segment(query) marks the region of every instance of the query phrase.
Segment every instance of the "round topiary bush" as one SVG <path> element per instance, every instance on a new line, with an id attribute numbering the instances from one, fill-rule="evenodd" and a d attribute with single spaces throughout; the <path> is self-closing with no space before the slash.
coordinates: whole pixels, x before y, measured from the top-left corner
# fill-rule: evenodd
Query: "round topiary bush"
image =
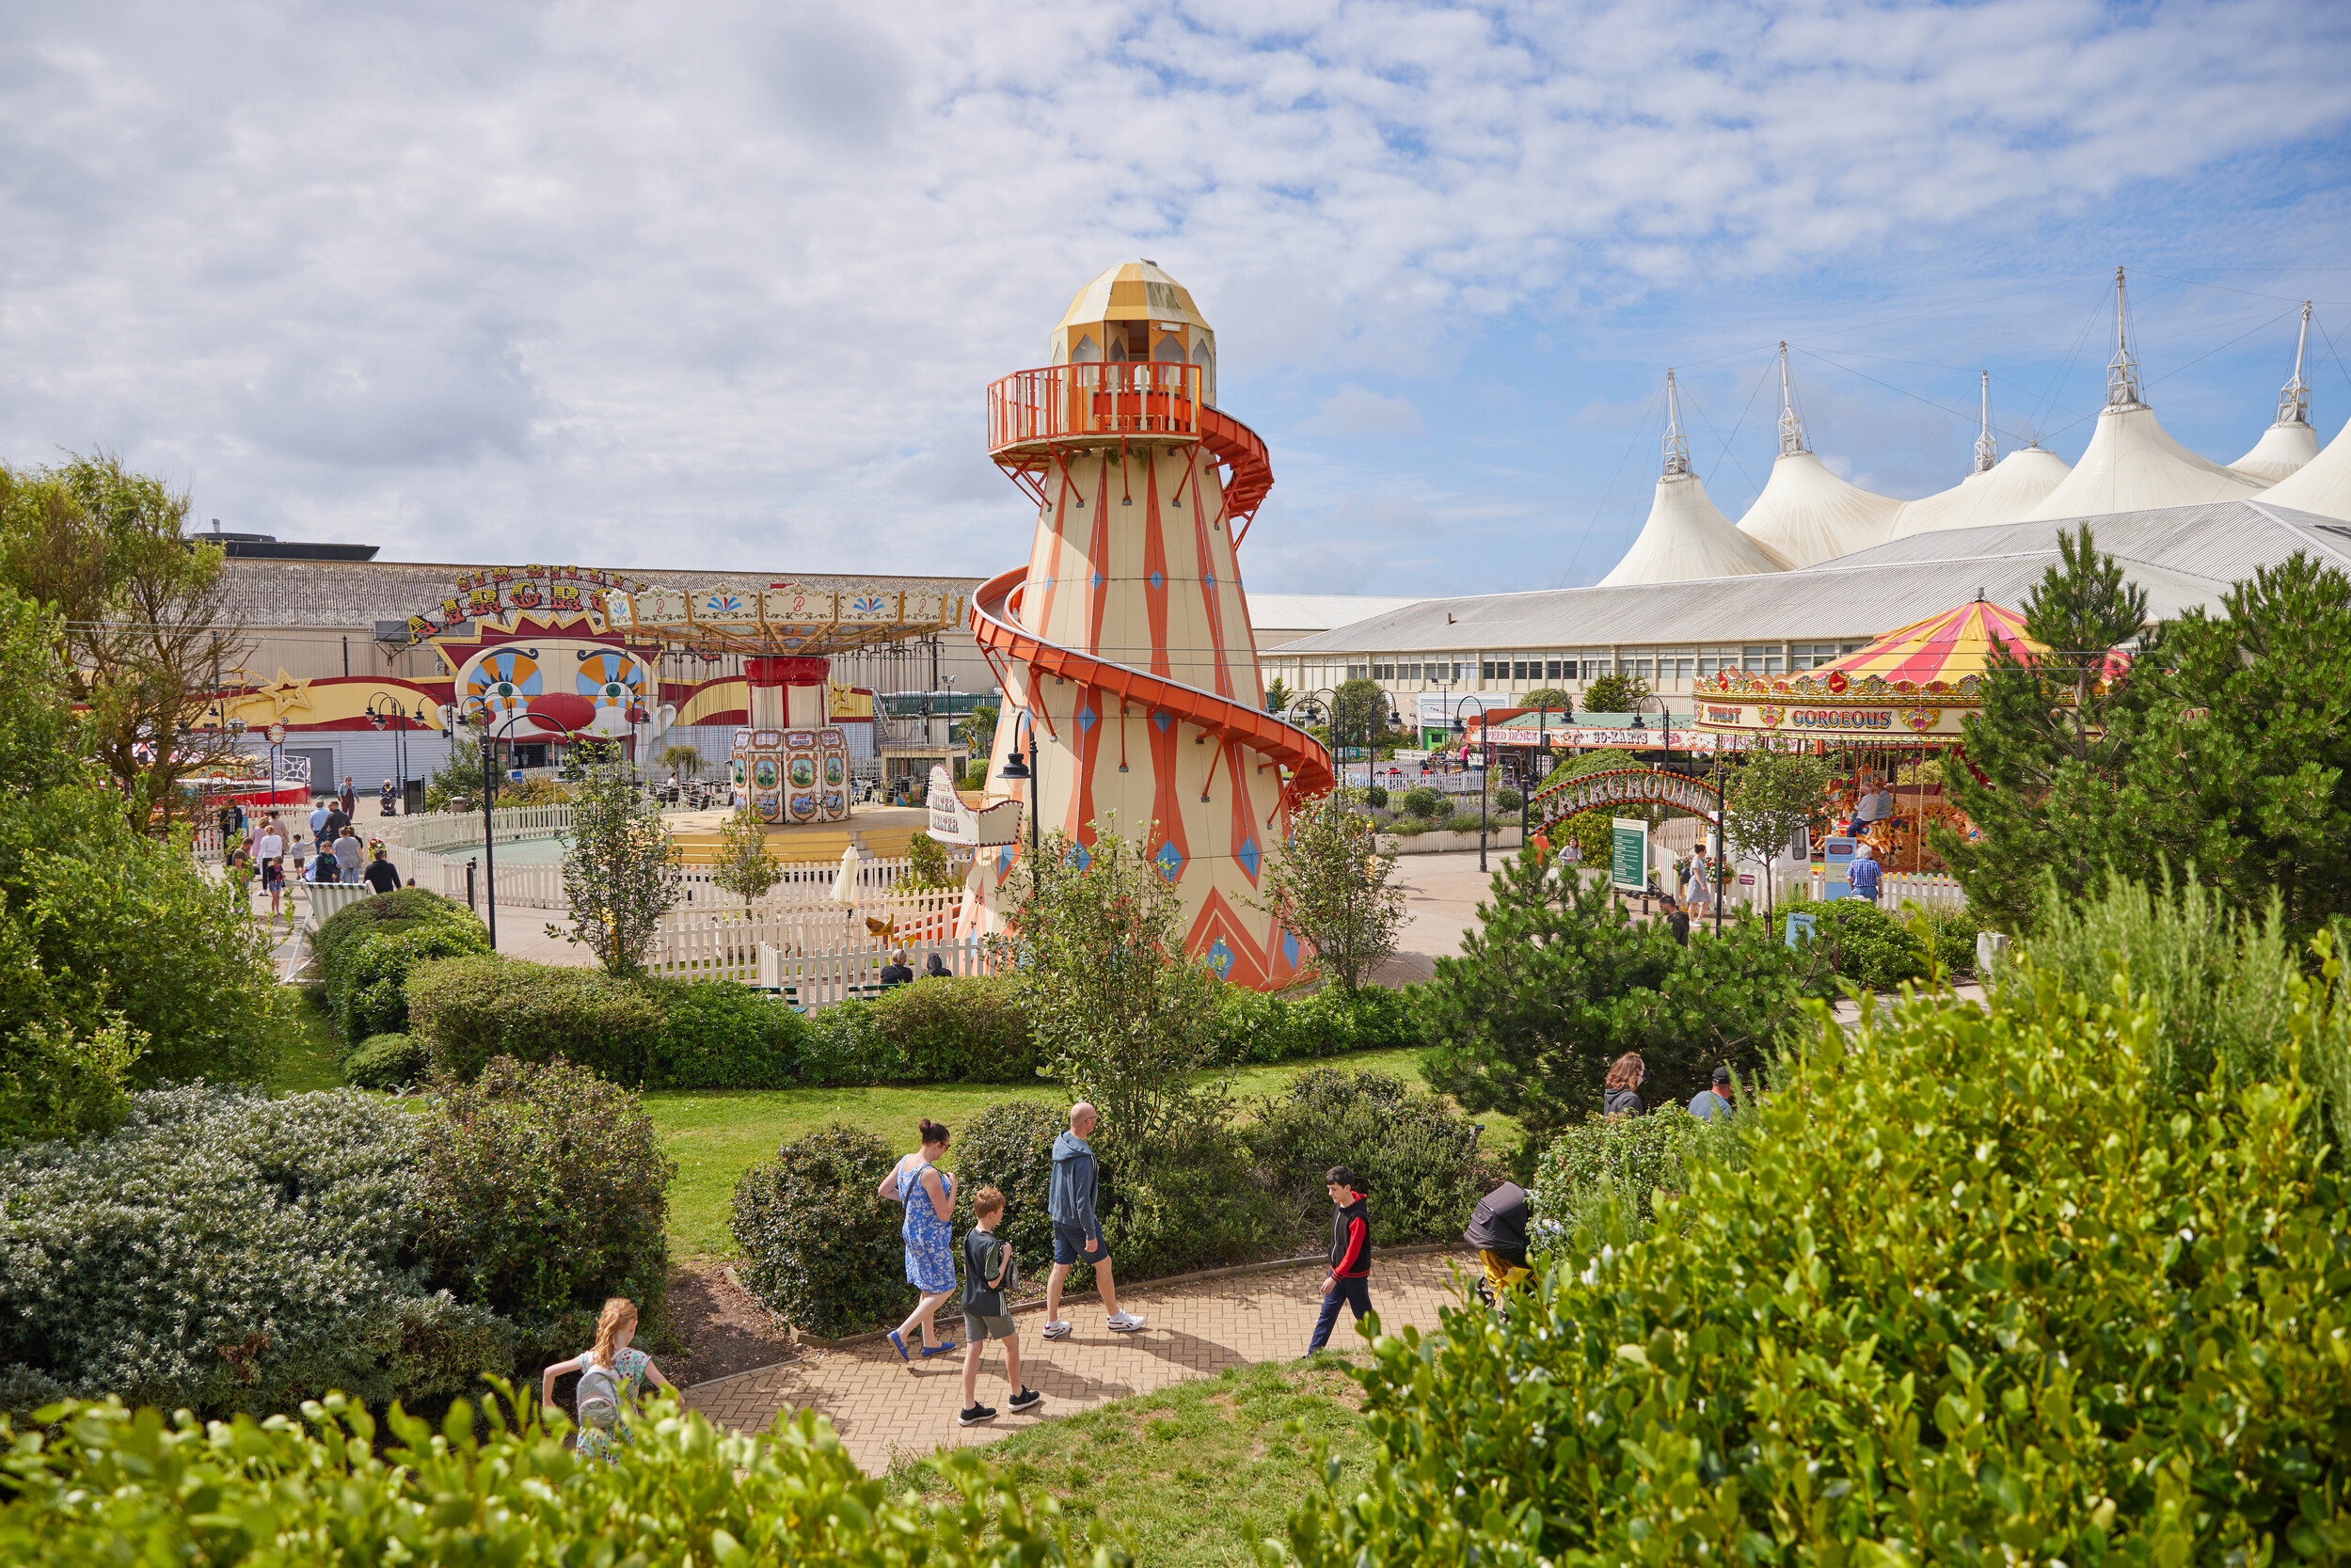
<path id="1" fill-rule="evenodd" d="M 748 1169 L 736 1185 L 731 1231 L 743 1260 L 739 1272 L 745 1288 L 796 1328 L 818 1337 L 836 1338 L 888 1325 L 903 1315 L 912 1299 L 905 1282 L 898 1208 L 877 1199 L 877 1187 L 896 1163 L 891 1151 L 870 1132 L 834 1122 L 780 1147 L 773 1161 Z"/>
<path id="2" fill-rule="evenodd" d="M 989 1105 L 955 1131 L 950 1151 L 958 1183 L 958 1232 L 971 1224 L 971 1195 L 984 1185 L 994 1185 L 1005 1195 L 1007 1205 L 998 1231 L 1013 1248 L 1028 1277 L 1040 1277 L 1053 1250 L 1049 1199 L 1053 1142 L 1069 1126 L 1065 1105 L 1035 1101 L 1017 1101 Z"/>
<path id="3" fill-rule="evenodd" d="M 791 1084 L 812 1027 L 806 1019 L 781 1000 L 728 979 L 682 982 L 657 980 L 638 983 L 660 1005 L 664 1020 L 646 1077 L 647 1087 L 714 1088 L 777 1088 Z"/>
<path id="4" fill-rule="evenodd" d="M 427 1062 L 421 1045 L 406 1033 L 386 1033 L 369 1037 L 346 1054 L 342 1062 L 346 1078 L 356 1087 L 378 1090 L 392 1090 L 405 1087 L 423 1076 Z"/>
<path id="5" fill-rule="evenodd" d="M 1505 787 L 1498 791 L 1495 797 L 1495 805 L 1498 810 L 1507 813 L 1519 811 L 1524 802 L 1524 797 L 1519 791 L 1514 788 Z"/>
<path id="6" fill-rule="evenodd" d="M 429 959 L 491 952 L 486 929 L 469 909 L 432 893 L 409 888 L 353 902 L 324 922 L 310 938 L 326 990 L 326 1002 L 345 1042 L 356 1042 L 376 1034 L 404 1031 L 409 1023 L 404 986 L 410 972 Z"/>
<path id="7" fill-rule="evenodd" d="M 516 1321 L 525 1361 L 578 1353 L 592 1339 L 596 1312 L 609 1295 L 634 1300 L 648 1326 L 659 1320 L 667 1280 L 666 1191 L 676 1171 L 635 1094 L 571 1063 L 525 1064 L 503 1056 L 487 1063 L 475 1082 L 441 1086 L 424 1124 L 418 1199 L 422 1220 L 418 1250 L 429 1260 L 435 1279 Z"/>
<path id="8" fill-rule="evenodd" d="M 885 991 L 873 1001 L 870 1021 L 875 1031 L 890 1040 L 906 1079 L 919 1082 L 1016 1083 L 1036 1078 L 1039 1050 L 1027 1017 L 1020 1005 L 1013 981 L 1008 976 L 981 975 L 919 979 Z"/>
<path id="9" fill-rule="evenodd" d="M 1374 810 L 1388 807 L 1390 793 L 1385 787 L 1375 784 L 1368 787 L 1365 792 L 1365 804 Z"/>
<path id="10" fill-rule="evenodd" d="M 1424 820 L 1434 819 L 1443 815 L 1447 808 L 1446 799 L 1438 789 L 1421 784 L 1404 792 L 1401 801 L 1404 810 L 1412 816 Z"/>

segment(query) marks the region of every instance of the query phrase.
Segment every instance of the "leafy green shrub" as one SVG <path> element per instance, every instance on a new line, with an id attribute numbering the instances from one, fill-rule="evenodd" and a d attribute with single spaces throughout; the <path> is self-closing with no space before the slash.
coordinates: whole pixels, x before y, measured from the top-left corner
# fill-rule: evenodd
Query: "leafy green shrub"
<path id="1" fill-rule="evenodd" d="M 1375 810 L 1387 808 L 1390 802 L 1390 791 L 1384 787 L 1374 784 L 1366 789 L 1364 798 L 1366 805 Z"/>
<path id="2" fill-rule="evenodd" d="M 635 1301 L 649 1328 L 659 1317 L 668 1275 L 666 1188 L 675 1172 L 636 1095 L 570 1063 L 526 1064 L 498 1057 L 472 1083 L 440 1085 L 424 1123 L 418 1180 L 419 1250 L 431 1262 L 433 1278 L 515 1321 L 525 1359 L 575 1353 L 593 1338 L 596 1313 L 609 1295 Z"/>
<path id="3" fill-rule="evenodd" d="M 1402 809 L 1410 816 L 1425 821 L 1444 816 L 1449 808 L 1446 797 L 1436 788 L 1425 785 L 1418 785 L 1404 791 L 1401 800 Z"/>
<path id="4" fill-rule="evenodd" d="M 1874 990 L 1893 990 L 1905 981 L 1925 980 L 1930 971 L 1930 950 L 1925 941 L 1903 922 L 1866 900 L 1846 898 L 1815 907 L 1819 925 L 1813 943 L 1826 950 L 1835 974 Z"/>
<path id="5" fill-rule="evenodd" d="M 373 1035 L 405 1031 L 409 1022 L 404 987 L 414 968 L 431 959 L 491 952 L 486 929 L 468 908 L 421 889 L 405 888 L 348 904 L 321 925 L 310 939 L 326 990 L 326 1003 L 345 1042 L 357 1042 Z"/>
<path id="6" fill-rule="evenodd" d="M 1429 831 L 1429 825 L 1425 820 L 1408 816 L 1395 819 L 1387 830 L 1399 837 L 1408 838 L 1420 836 Z"/>
<path id="7" fill-rule="evenodd" d="M 1013 1083 L 1035 1079 L 1039 1048 L 1012 981 L 997 975 L 919 979 L 885 991 L 871 1003 L 870 1025 L 890 1042 L 889 1056 L 910 1081 L 920 1082 Z"/>
<path id="8" fill-rule="evenodd" d="M 1727 1119 L 1700 1120 L 1681 1106 L 1668 1103 L 1642 1116 L 1623 1118 L 1596 1117 L 1563 1132 L 1542 1152 L 1532 1190 L 1538 1227 L 1549 1242 L 1563 1241 L 1580 1228 L 1635 1240 L 1646 1235 L 1655 1219 L 1654 1195 L 1660 1189 L 1675 1195 L 1686 1190 L 1685 1161 L 1702 1157 L 1731 1164 L 1739 1158 Z"/>
<path id="9" fill-rule="evenodd" d="M 127 1105 L 124 1085 L 127 1071 L 145 1041 L 118 1018 L 92 1035 L 80 1036 L 70 1022 L 28 1022 L 10 1035 L 0 1036 L 0 1143 L 62 1138 L 108 1130 L 119 1122 Z"/>
<path id="10" fill-rule="evenodd" d="M 822 1009 L 810 1017 L 808 1036 L 802 1044 L 798 1070 L 802 1083 L 816 1085 L 868 1085 L 909 1081 L 913 1071 L 897 1041 L 881 1029 L 877 1004 L 864 999 L 850 999 Z"/>
<path id="11" fill-rule="evenodd" d="M 707 1088 L 777 1088 L 791 1085 L 812 1025 L 784 1001 L 728 979 L 690 982 L 652 981 L 641 983 L 661 1009 L 662 1022 L 646 1079 L 647 1087 Z"/>
<path id="12" fill-rule="evenodd" d="M 1268 994 L 1231 985 L 1219 993 L 1217 1025 L 1222 1043 L 1217 1060 L 1225 1064 L 1265 1063 L 1335 1055 L 1357 1051 L 1406 1048 L 1424 1043 L 1418 1014 L 1418 988 L 1362 987 L 1352 992 L 1327 985 L 1302 997 Z"/>
<path id="13" fill-rule="evenodd" d="M 1292 1521 L 1292 1548 L 1307 1565 L 1423 1563 L 1440 1540 L 1448 1561 L 1929 1561 L 1994 1555 L 2021 1561 L 2168 1562 L 2327 1559 L 2346 1538 L 2351 1386 L 2343 1375 L 2343 1178 L 2321 1161 L 2327 1136 L 2295 1064 L 2346 1030 L 2343 995 L 2299 980 L 2276 1077 L 2236 1089 L 2216 1082 L 2170 1103 L 2152 1074 L 2163 1050 L 2155 990 L 2119 991 L 2132 957 L 2114 949 L 2079 990 L 2056 984 L 2004 986 L 1991 1010 L 1926 997 L 1804 1041 L 1740 1141 L 1744 1168 L 1700 1161 L 1644 1241 L 1588 1235 L 1507 1319 L 1455 1309 L 1438 1338 L 1382 1340 L 1362 1383 L 1381 1449 L 1357 1496 L 1328 1495 Z"/>
<path id="14" fill-rule="evenodd" d="M 1121 1278 L 1148 1278 L 1259 1259 L 1284 1234 L 1273 1196 L 1257 1182 L 1247 1145 L 1220 1110 L 1178 1124 L 1160 1140 L 1097 1140 L 1104 1178 L 1098 1211 L 1104 1239 Z"/>
<path id="15" fill-rule="evenodd" d="M 568 1424 L 540 1425 L 536 1399 L 491 1402 L 478 1419 L 470 1405 L 453 1407 L 440 1428 L 395 1410 L 379 1426 L 363 1406 L 337 1395 L 293 1417 L 207 1429 L 191 1418 L 111 1404 L 61 1407 L 44 1437 L 0 1423 L 7 1479 L 0 1486 L 0 1559 L 65 1565 L 139 1561 L 370 1568 L 385 1563 L 628 1563 L 653 1568 L 735 1562 L 831 1568 L 960 1568 L 1096 1560 L 1050 1516 L 1040 1516 L 976 1453 L 939 1462 L 956 1495 L 951 1501 L 890 1496 L 886 1481 L 866 1479 L 822 1419 L 807 1412 L 767 1435 L 732 1434 L 663 1397 L 650 1401 L 621 1465 L 582 1460 L 563 1442 Z"/>
<path id="16" fill-rule="evenodd" d="M 405 1087 L 423 1076 L 427 1067 L 426 1055 L 421 1044 L 412 1036 L 403 1033 L 387 1033 L 370 1036 L 342 1057 L 341 1065 L 348 1081 L 358 1088 L 389 1090 Z"/>
<path id="17" fill-rule="evenodd" d="M 736 1185 L 732 1215 L 732 1234 L 743 1259 L 739 1272 L 745 1289 L 799 1329 L 820 1338 L 838 1338 L 895 1323 L 909 1306 L 900 1236 L 901 1211 L 877 1198 L 875 1190 L 896 1163 L 891 1151 L 871 1132 L 836 1121 L 780 1147 L 773 1161 L 748 1168 Z"/>
<path id="18" fill-rule="evenodd" d="M 1509 813 L 1518 811 L 1524 803 L 1525 797 L 1516 788 L 1505 787 L 1499 790 L 1494 797 L 1495 807 L 1501 812 Z"/>
<path id="19" fill-rule="evenodd" d="M 1038 1277 L 1052 1255 L 1052 1237 L 1049 1206 L 1052 1146 L 1068 1125 L 1066 1107 L 1034 1101 L 1018 1101 L 989 1105 L 954 1131 L 951 1153 L 957 1178 L 958 1233 L 971 1225 L 971 1195 L 984 1185 L 995 1185 L 1006 1196 L 1005 1215 L 996 1231 L 1013 1247 L 1027 1276 Z M 1082 1271 L 1090 1277 L 1090 1267 L 1080 1263 L 1073 1269 L 1072 1279 Z"/>
<path id="20" fill-rule="evenodd" d="M 1265 1100 L 1243 1135 L 1281 1206 L 1281 1221 L 1294 1232 L 1311 1235 L 1328 1224 L 1330 1206 L 1324 1177 L 1329 1166 L 1346 1164 L 1370 1183 L 1374 1243 L 1383 1246 L 1458 1236 L 1482 1193 L 1493 1184 L 1477 1154 L 1478 1129 L 1437 1097 L 1415 1093 L 1404 1079 L 1385 1072 L 1316 1069 L 1301 1074 L 1281 1095 Z"/>
<path id="21" fill-rule="evenodd" d="M 436 960 L 420 966 L 407 979 L 406 995 L 412 1031 L 423 1043 L 436 1073 L 469 1081 L 495 1056 L 528 1062 L 573 1061 L 619 1083 L 643 1084 L 666 1023 L 660 998 L 643 983 L 611 976 L 597 971 L 525 962 L 486 954 Z"/>
<path id="22" fill-rule="evenodd" d="M 0 1159 L 0 1362 L 15 1365 L 11 1401 L 44 1392 L 110 1393 L 211 1415 L 275 1411 L 336 1386 L 372 1402 L 448 1396 L 513 1363 L 512 1329 L 489 1311 L 430 1290 L 409 1255 L 419 1219 L 418 1118 L 347 1090 L 272 1099 L 201 1086 L 134 1095 L 125 1122 L 105 1137 L 24 1146 Z"/>

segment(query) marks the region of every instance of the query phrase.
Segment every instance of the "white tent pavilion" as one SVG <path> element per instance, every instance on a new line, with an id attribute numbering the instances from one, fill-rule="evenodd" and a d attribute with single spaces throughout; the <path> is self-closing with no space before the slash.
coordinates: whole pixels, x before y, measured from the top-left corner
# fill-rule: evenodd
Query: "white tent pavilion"
<path id="1" fill-rule="evenodd" d="M 2071 474 L 2020 521 L 2052 520 L 2248 499 L 2265 487 L 2264 482 L 2211 462 L 2187 450 L 2166 433 L 2140 395 L 2137 367 L 2128 346 L 2121 268 L 2117 269 L 2117 349 L 2108 368 L 2108 398 L 2088 448 Z"/>
<path id="2" fill-rule="evenodd" d="M 2272 485 L 2284 480 L 2318 456 L 2321 446 L 2309 419 L 2309 388 L 2301 373 L 2312 305 L 2305 301 L 2294 372 L 2280 392 L 2277 419 L 2250 451 L 2230 467 L 2236 471 Z"/>
<path id="3" fill-rule="evenodd" d="M 1607 586 L 1678 581 L 1783 571 L 1789 563 L 1773 551 L 1740 532 L 1710 499 L 1698 477 L 1689 471 L 1687 441 L 1678 424 L 1677 395 L 1672 369 L 1667 375 L 1669 423 L 1664 441 L 1663 471 L 1656 488 L 1651 513 L 1632 546 L 1599 584 Z"/>
<path id="4" fill-rule="evenodd" d="M 1801 420 L 1793 408 L 1787 366 L 1787 344 L 1779 345 L 1784 411 L 1780 421 L 1781 450 L 1767 485 L 1738 525 L 1740 531 L 1798 568 L 1885 542 L 1904 503 L 1898 499 L 1864 490 L 1833 474 L 1809 448 Z"/>
<path id="5" fill-rule="evenodd" d="M 2317 456 L 2259 497 L 2263 503 L 2351 522 L 2351 425 L 2347 425 Z"/>
<path id="6" fill-rule="evenodd" d="M 1903 504 L 1889 536 L 1895 538 L 1962 528 L 1996 526 L 2018 520 L 2055 489 L 2071 471 L 2070 465 L 2035 443 L 1999 458 L 1989 418 L 1989 374 L 1980 372 L 1981 431 L 1976 444 L 1974 469 L 1958 486 Z"/>

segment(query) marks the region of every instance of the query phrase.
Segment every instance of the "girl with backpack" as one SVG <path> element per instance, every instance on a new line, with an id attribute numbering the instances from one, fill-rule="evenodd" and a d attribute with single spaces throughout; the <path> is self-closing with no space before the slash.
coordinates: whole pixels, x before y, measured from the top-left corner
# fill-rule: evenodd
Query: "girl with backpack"
<path id="1" fill-rule="evenodd" d="M 577 1451 L 616 1465 L 620 1447 L 630 1441 L 620 1416 L 625 1405 L 635 1402 L 646 1378 L 659 1387 L 674 1387 L 648 1356 L 629 1344 L 638 1324 L 637 1308 L 626 1298 L 608 1298 L 599 1316 L 595 1345 L 579 1356 L 547 1366 L 543 1375 L 543 1404 L 555 1410 L 554 1384 L 559 1375 L 576 1370 L 580 1374 L 574 1400 L 579 1415 Z"/>

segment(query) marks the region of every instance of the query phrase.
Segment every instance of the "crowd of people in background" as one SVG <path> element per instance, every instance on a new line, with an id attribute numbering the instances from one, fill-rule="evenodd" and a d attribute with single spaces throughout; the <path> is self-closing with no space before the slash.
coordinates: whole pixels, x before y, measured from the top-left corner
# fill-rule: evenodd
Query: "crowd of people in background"
<path id="1" fill-rule="evenodd" d="M 256 896 L 267 896 L 269 919 L 293 916 L 288 900 L 290 879 L 310 885 L 367 885 L 375 894 L 390 893 L 405 883 L 386 847 L 362 839 L 350 816 L 357 800 L 348 777 L 342 796 L 317 799 L 308 819 L 310 837 L 292 827 L 276 808 L 248 813 L 241 802 L 226 802 L 217 813 L 227 880 L 246 897 L 249 910 Z"/>

